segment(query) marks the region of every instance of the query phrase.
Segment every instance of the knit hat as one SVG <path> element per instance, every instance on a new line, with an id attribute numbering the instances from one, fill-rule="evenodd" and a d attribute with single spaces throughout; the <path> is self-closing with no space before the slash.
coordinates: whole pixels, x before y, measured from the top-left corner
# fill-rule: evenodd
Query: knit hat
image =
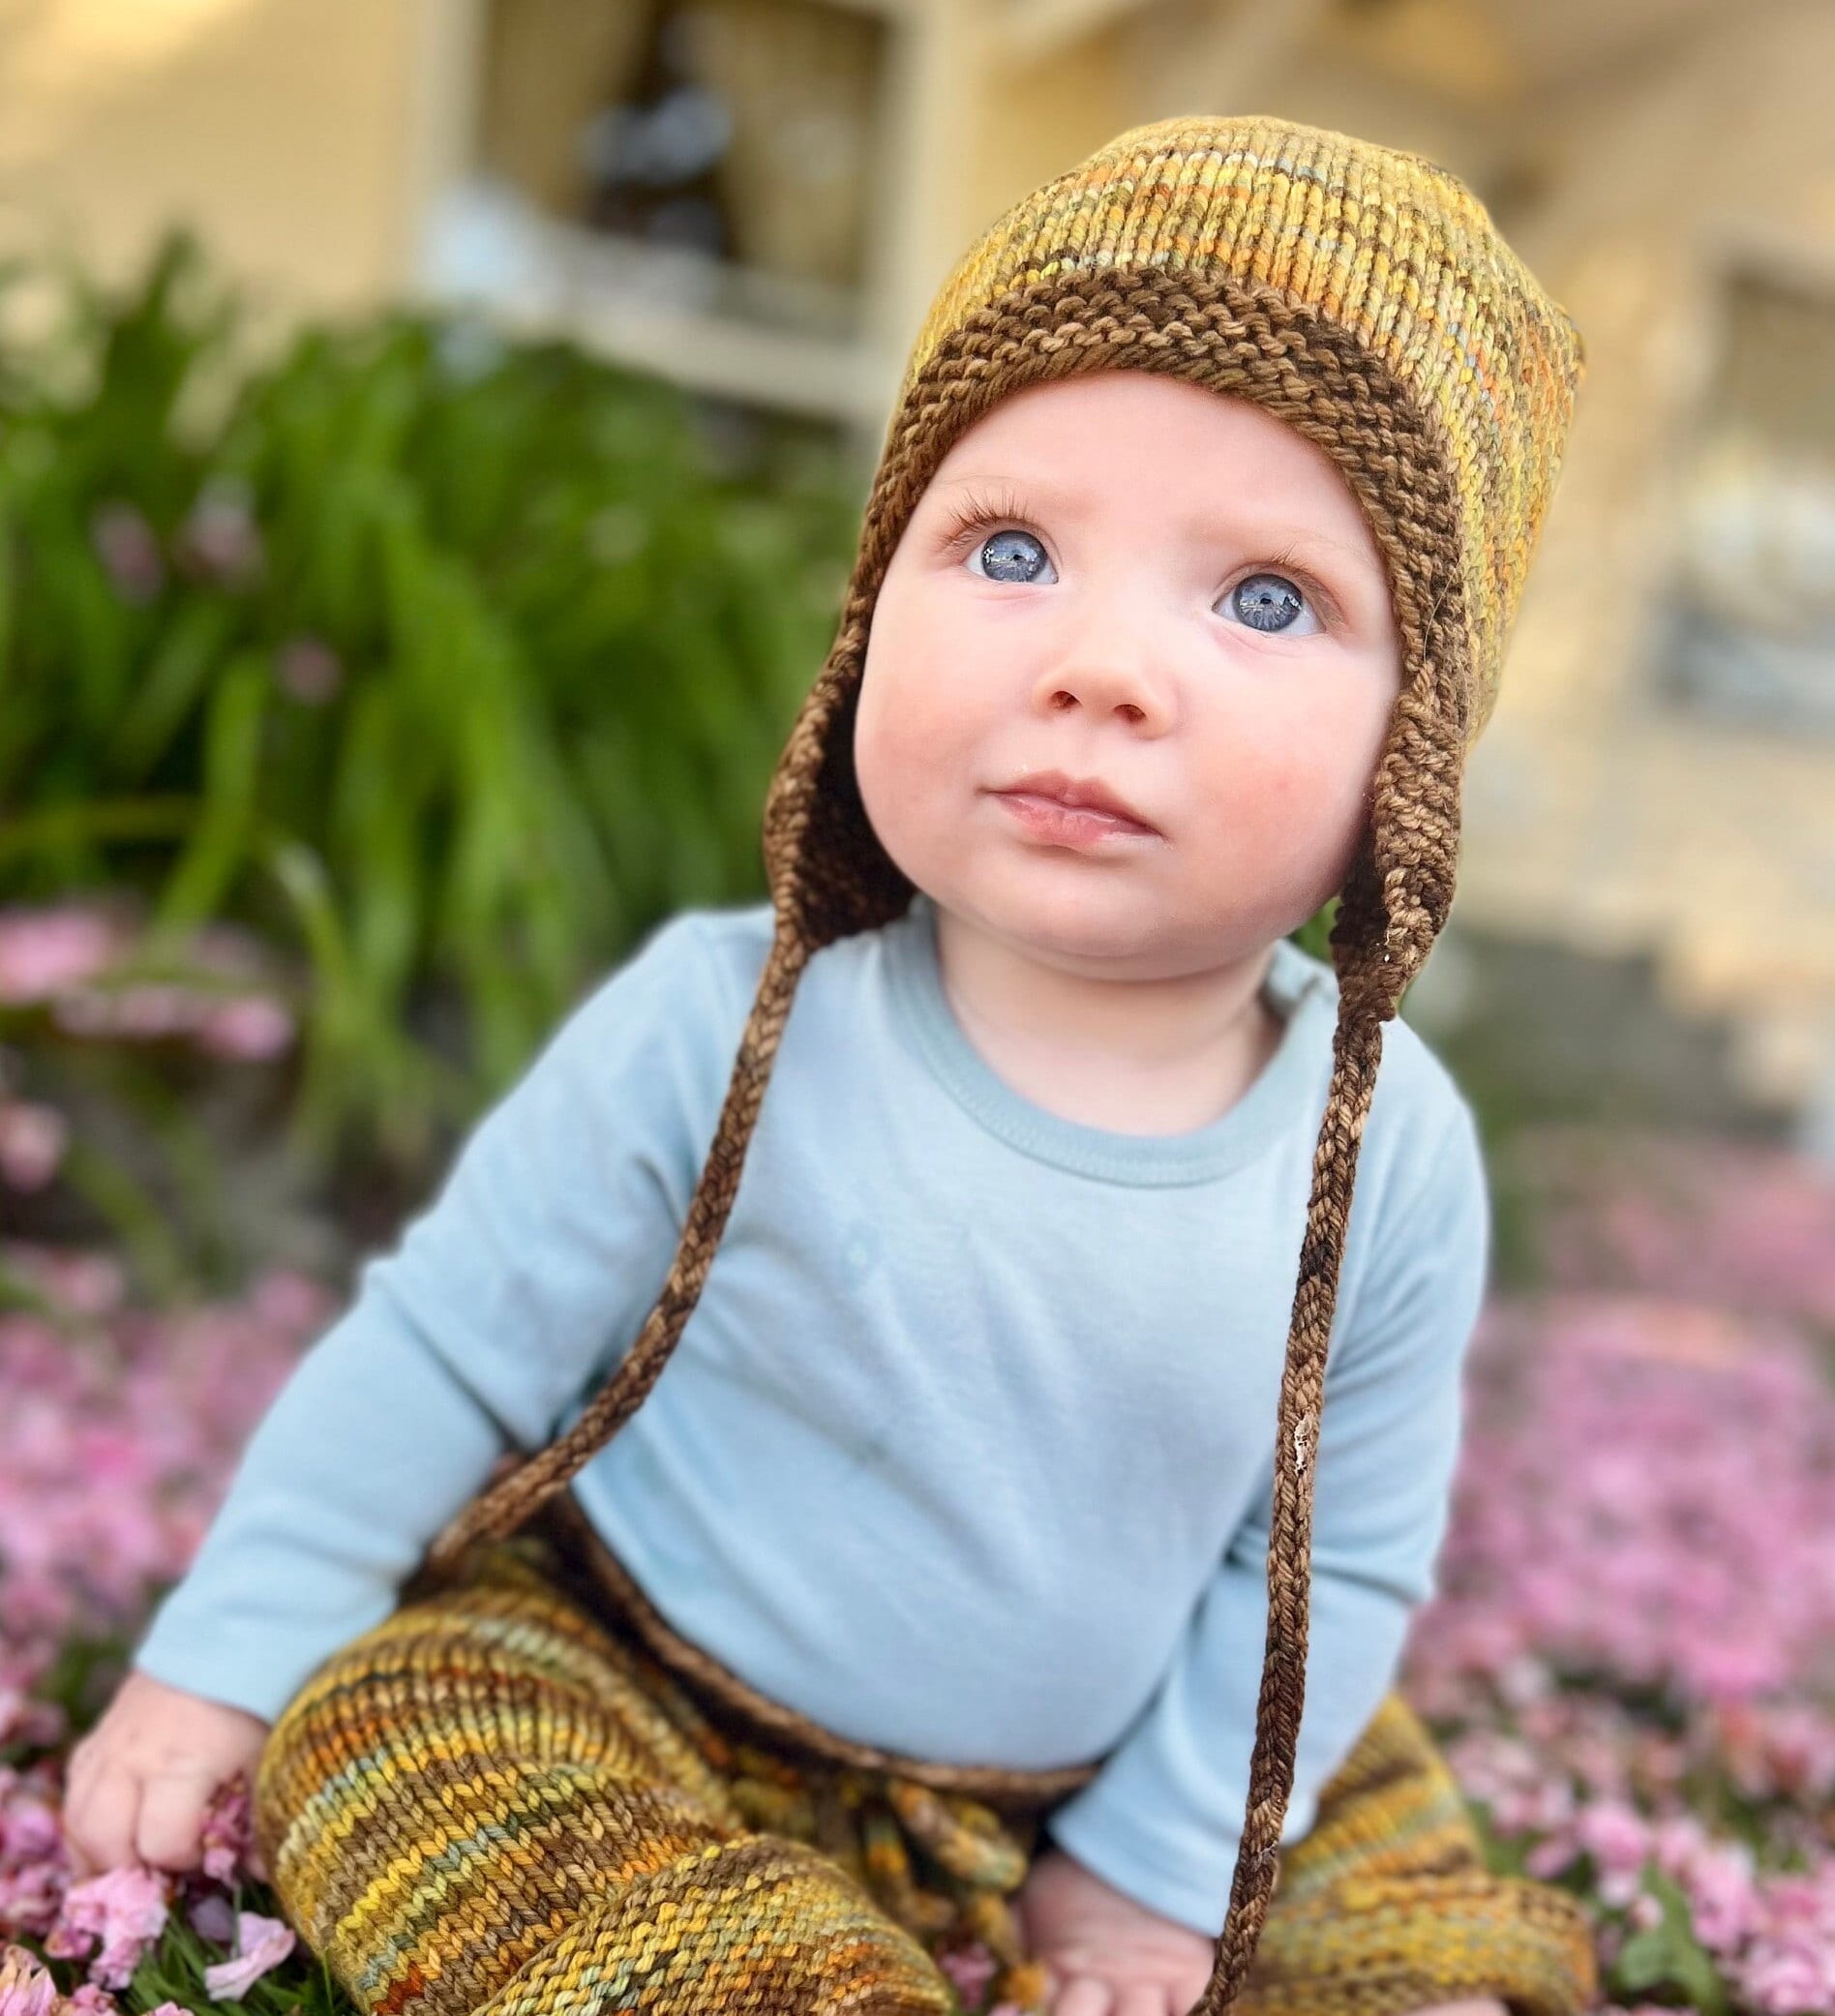
<path id="1" fill-rule="evenodd" d="M 797 980 L 817 949 L 904 914 L 915 891 L 868 824 L 853 767 L 853 725 L 874 600 L 904 527 L 944 454 L 976 419 L 1020 386 L 1117 367 L 1155 371 L 1258 403 L 1334 459 L 1369 523 L 1383 557 L 1401 645 L 1402 682 L 1373 780 L 1372 808 L 1329 937 L 1339 988 L 1332 1074 L 1315 1156 L 1278 1413 L 1266 1647 L 1244 1829 L 1205 2016 L 1230 2007 L 1252 1959 L 1275 1881 L 1303 1701 L 1309 1610 L 1311 1494 L 1326 1359 L 1358 1157 L 1388 1020 L 1428 956 L 1454 896 L 1462 761 L 1493 709 L 1504 645 L 1555 481 L 1584 360 L 1579 331 L 1502 240 L 1484 207 L 1459 180 L 1424 157 L 1275 118 L 1189 116 L 1132 128 L 1018 202 L 986 230 L 944 282 L 917 337 L 890 418 L 833 647 L 797 719 L 765 802 L 764 844 L 776 927 L 708 1156 L 662 1295 L 626 1356 L 570 1430 L 479 1496 L 436 1540 L 430 1562 L 449 1561 L 469 1542 L 513 1531 L 627 1420 L 658 1377 L 702 1289 L 728 1217 Z"/>

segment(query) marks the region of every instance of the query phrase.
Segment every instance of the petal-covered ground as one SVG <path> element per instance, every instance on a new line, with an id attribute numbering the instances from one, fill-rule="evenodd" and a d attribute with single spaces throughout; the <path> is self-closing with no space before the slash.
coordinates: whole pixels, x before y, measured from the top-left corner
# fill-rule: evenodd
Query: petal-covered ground
<path id="1" fill-rule="evenodd" d="M 1670 2005 L 1774 2013 L 1835 2012 L 1835 1394 L 1825 1353 L 1784 1321 L 1651 1296 L 1572 1293 L 1490 1306 L 1479 1339 L 1457 1507 L 1441 1565 L 1441 1592 L 1411 1633 L 1402 1689 L 1446 1737 L 1449 1760 L 1490 1825 L 1503 1865 L 1568 1884 L 1591 1901 L 1609 1977 L 1624 1991 L 1663 1989 Z"/>
<path id="2" fill-rule="evenodd" d="M 1564 1884 L 1588 1903 L 1615 2009 L 1689 2008 L 1736 2016 L 1832 2016 L 1835 2001 L 1835 1186 L 1792 1157 L 1715 1141 L 1614 1139 L 1573 1130 L 1523 1137 L 1509 1176 L 1534 1201 L 1546 1290 L 1492 1298 L 1473 1345 L 1465 1448 L 1437 1595 L 1411 1634 L 1402 1687 L 1435 1728 L 1484 1826 L 1495 1865 Z M 135 1868 L 72 1882 L 57 1822 L 63 1758 L 103 1703 L 154 1600 L 183 1570 L 266 1402 L 337 1307 L 330 1292 L 290 1272 L 266 1274 L 244 1300 L 158 1318 L 130 1307 L 110 1257 L 0 1242 L 0 1261 L 40 1299 L 0 1321 L 0 2016 L 251 2010 L 256 2016 L 347 2016 L 348 2003 L 279 1920 L 273 1896 L 250 1872 L 246 1785 L 220 1795 L 203 1870 L 184 1876 Z M 951 1971 L 971 2007 L 986 1988 L 985 1957 L 968 1952 Z"/>

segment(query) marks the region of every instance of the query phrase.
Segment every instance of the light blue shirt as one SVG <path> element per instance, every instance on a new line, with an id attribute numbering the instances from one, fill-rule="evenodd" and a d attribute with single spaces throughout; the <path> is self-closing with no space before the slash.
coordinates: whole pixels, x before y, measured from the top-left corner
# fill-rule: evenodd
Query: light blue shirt
<path id="1" fill-rule="evenodd" d="M 1280 940 L 1265 986 L 1287 1027 L 1273 1060 L 1221 1118 L 1182 1135 L 1136 1135 L 1071 1122 L 1021 1098 L 971 1045 L 940 986 L 933 906 L 920 892 L 906 917 L 821 949 L 798 984 L 725 1235 L 671 1361 L 642 1406 L 573 1482 L 580 1505 L 673 1625 L 757 1687 L 849 1738 L 929 1759 L 1037 1768 L 1105 1760 L 1047 1822 L 1056 1842 L 1125 1893 L 1207 1936 L 1220 1932 L 1243 1817 L 1267 1620 L 1266 1566 L 1276 1408 L 1338 1005 L 1332 967 Z M 361 1272 L 352 1307 L 307 1353 L 256 1430 L 193 1566 L 154 1617 L 135 1664 L 167 1682 L 272 1720 L 320 1660 L 393 1610 L 399 1586 L 506 1449 L 534 1451 L 569 1426 L 628 1347 L 664 1284 L 772 934 L 769 904 L 681 913 L 592 991 L 465 1144 L 435 1202 Z M 1319 1794 L 1394 1681 L 1411 1610 L 1432 1594 L 1461 1424 L 1461 1367 L 1487 1279 L 1490 1230 L 1484 1166 L 1470 1106 L 1422 1038 L 1392 1019 L 1357 1169 L 1317 1448 L 1306 1703 L 1284 1841 L 1310 1830 Z"/>

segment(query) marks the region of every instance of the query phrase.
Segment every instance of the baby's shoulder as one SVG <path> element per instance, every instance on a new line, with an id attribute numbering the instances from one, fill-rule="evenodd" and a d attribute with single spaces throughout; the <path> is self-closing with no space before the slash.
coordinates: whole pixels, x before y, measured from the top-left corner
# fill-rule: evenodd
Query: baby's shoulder
<path id="1" fill-rule="evenodd" d="M 610 1068 L 647 1074 L 722 1052 L 728 1067 L 753 999 L 771 937 L 770 907 L 766 904 L 747 907 L 683 908 L 652 925 L 616 965 L 601 974 L 564 1019 L 549 1044 L 552 1058 L 603 1082 Z"/>
<path id="2" fill-rule="evenodd" d="M 674 1156 L 701 1152 L 710 1139 L 730 1083 L 737 1052 L 771 941 L 770 905 L 678 909 L 642 933 L 623 958 L 600 975 L 556 1030 L 529 1075 L 542 1083 L 551 1105 L 595 1115 L 627 1138 L 647 1119 Z"/>
<path id="3" fill-rule="evenodd" d="M 753 1002 L 775 933 L 774 906 L 767 899 L 748 904 L 709 905 L 683 909 L 666 928 L 685 934 L 695 942 L 724 1003 L 740 1008 L 741 1024 Z"/>
<path id="4" fill-rule="evenodd" d="M 778 919 L 770 900 L 754 903 L 698 907 L 680 912 L 667 928 L 690 935 L 737 1040 L 754 1006 L 773 942 Z M 837 1028 L 854 1027 L 862 994 L 886 984 L 887 934 L 883 928 L 852 933 L 821 947 L 802 969 L 792 1004 L 806 1003 L 805 1018 L 815 1040 L 827 1041 Z"/>

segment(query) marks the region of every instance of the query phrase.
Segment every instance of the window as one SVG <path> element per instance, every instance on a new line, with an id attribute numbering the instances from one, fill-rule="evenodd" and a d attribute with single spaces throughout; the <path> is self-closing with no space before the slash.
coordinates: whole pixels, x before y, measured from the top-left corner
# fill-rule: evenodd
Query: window
<path id="1" fill-rule="evenodd" d="M 893 0 L 481 0 L 469 169 L 435 202 L 422 256 L 423 279 L 435 294 L 488 302 L 518 321 L 549 328 L 707 391 L 836 418 L 875 415 L 884 402 L 883 370 L 870 340 L 875 196 L 887 180 L 877 138 L 887 128 Z"/>
<path id="2" fill-rule="evenodd" d="M 1678 574 L 1660 648 L 1659 684 L 1673 703 L 1694 711 L 1789 732 L 1835 733 L 1835 285 L 1743 265 L 1727 280 L 1723 339 L 1700 427 L 1684 468 Z"/>

